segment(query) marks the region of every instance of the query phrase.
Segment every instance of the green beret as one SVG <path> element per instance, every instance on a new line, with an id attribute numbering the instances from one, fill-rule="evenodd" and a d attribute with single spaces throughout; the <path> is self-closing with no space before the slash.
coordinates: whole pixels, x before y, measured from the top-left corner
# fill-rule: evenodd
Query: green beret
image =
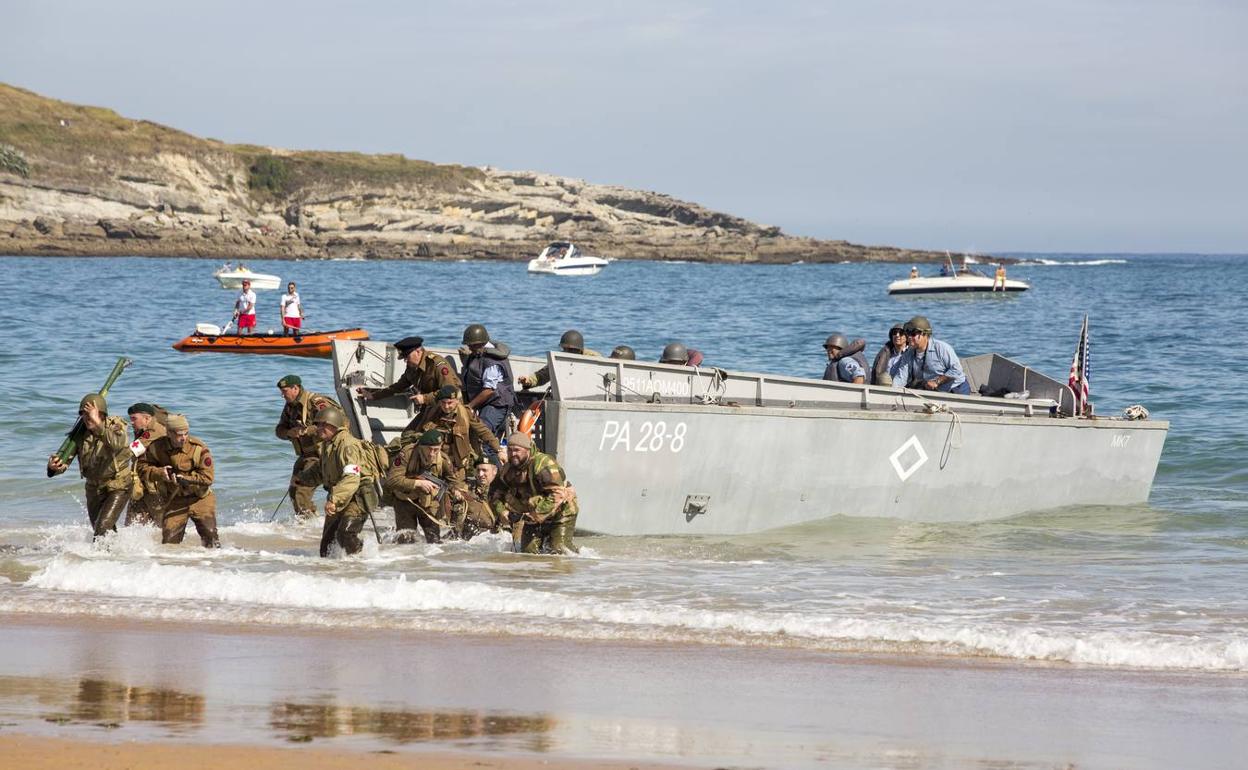
<path id="1" fill-rule="evenodd" d="M 417 441 L 417 446 L 440 446 L 442 442 L 442 434 L 439 430 L 431 429 L 420 435 Z"/>
<path id="2" fill-rule="evenodd" d="M 288 374 L 280 379 L 277 383 L 277 387 L 281 388 L 293 386 L 301 386 L 302 382 L 300 377 L 298 375 Z"/>
<path id="3" fill-rule="evenodd" d="M 443 385 L 437 392 L 436 397 L 439 400 L 454 398 L 458 396 L 458 389 L 453 385 Z"/>
<path id="4" fill-rule="evenodd" d="M 127 411 L 128 414 L 132 415 L 136 413 L 144 413 L 152 416 L 156 415 L 155 407 L 149 403 L 139 402 L 130 406 Z"/>

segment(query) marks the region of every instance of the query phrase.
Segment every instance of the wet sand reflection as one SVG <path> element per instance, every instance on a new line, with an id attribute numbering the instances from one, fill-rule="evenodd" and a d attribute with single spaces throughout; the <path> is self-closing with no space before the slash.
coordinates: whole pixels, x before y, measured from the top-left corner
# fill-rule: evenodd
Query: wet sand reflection
<path id="1" fill-rule="evenodd" d="M 205 700 L 202 696 L 171 689 L 134 686 L 103 680 L 88 678 L 73 680 L 32 677 L 0 677 L 0 701 L 11 715 L 21 702 L 33 699 L 39 705 L 34 714 L 44 721 L 55 724 L 71 723 L 113 727 L 129 722 L 148 722 L 171 728 L 193 728 L 203 724 L 205 717 Z"/>
<path id="2" fill-rule="evenodd" d="M 387 710 L 330 703 L 286 703 L 273 704 L 268 724 L 277 733 L 284 734 L 287 740 L 300 742 L 318 738 L 331 738 L 355 735 L 372 735 L 400 743 L 427 742 L 471 742 L 482 747 L 497 748 L 506 743 L 507 748 L 539 752 L 548 750 L 546 737 L 554 728 L 556 720 L 547 716 L 521 716 L 472 710 L 442 711 Z"/>

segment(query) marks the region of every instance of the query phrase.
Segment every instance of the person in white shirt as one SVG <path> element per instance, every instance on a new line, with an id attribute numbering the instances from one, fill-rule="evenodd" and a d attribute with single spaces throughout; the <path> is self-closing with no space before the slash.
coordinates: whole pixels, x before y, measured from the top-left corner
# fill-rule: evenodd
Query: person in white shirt
<path id="1" fill-rule="evenodd" d="M 293 281 L 288 283 L 286 294 L 282 295 L 280 302 L 283 330 L 283 334 L 298 334 L 304 314 L 301 298 L 296 289 L 296 285 Z"/>
<path id="2" fill-rule="evenodd" d="M 235 303 L 233 315 L 237 322 L 238 334 L 244 335 L 253 333 L 256 325 L 256 308 L 257 296 L 251 288 L 251 283 L 250 279 L 243 279 L 242 284 L 242 290 Z"/>

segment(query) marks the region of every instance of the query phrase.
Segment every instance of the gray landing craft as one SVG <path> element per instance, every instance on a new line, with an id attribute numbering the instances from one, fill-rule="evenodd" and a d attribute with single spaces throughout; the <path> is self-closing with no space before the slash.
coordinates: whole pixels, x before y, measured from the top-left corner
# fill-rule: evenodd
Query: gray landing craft
<path id="1" fill-rule="evenodd" d="M 1129 505 L 1147 501 L 1168 429 L 1167 421 L 1069 417 L 1074 397 L 1068 386 L 993 353 L 962 360 L 973 392 L 1009 392 L 1024 398 L 964 396 L 789 377 L 551 353 L 545 358 L 511 356 L 517 378 L 549 363 L 551 378 L 538 428 L 538 446 L 561 462 L 581 501 L 578 529 L 599 534 L 741 534 L 788 526 L 839 515 L 940 522 L 999 519 L 1026 512 L 1078 505 Z M 335 381 L 356 435 L 384 443 L 396 436 L 415 414 L 402 396 L 365 404 L 353 394 L 356 386 L 381 387 L 394 381 L 403 369 L 385 342 L 334 342 Z M 458 363 L 455 351 L 434 350 Z"/>

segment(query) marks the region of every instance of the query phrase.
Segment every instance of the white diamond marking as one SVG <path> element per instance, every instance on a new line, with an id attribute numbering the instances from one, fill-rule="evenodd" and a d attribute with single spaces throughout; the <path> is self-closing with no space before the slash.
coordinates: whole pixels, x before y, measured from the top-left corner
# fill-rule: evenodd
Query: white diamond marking
<path id="1" fill-rule="evenodd" d="M 928 461 L 928 456 L 915 434 L 908 439 L 888 458 L 900 480 L 904 482 L 923 465 Z M 907 468 L 903 468 L 900 459 L 910 448 L 916 452 L 918 458 Z"/>

